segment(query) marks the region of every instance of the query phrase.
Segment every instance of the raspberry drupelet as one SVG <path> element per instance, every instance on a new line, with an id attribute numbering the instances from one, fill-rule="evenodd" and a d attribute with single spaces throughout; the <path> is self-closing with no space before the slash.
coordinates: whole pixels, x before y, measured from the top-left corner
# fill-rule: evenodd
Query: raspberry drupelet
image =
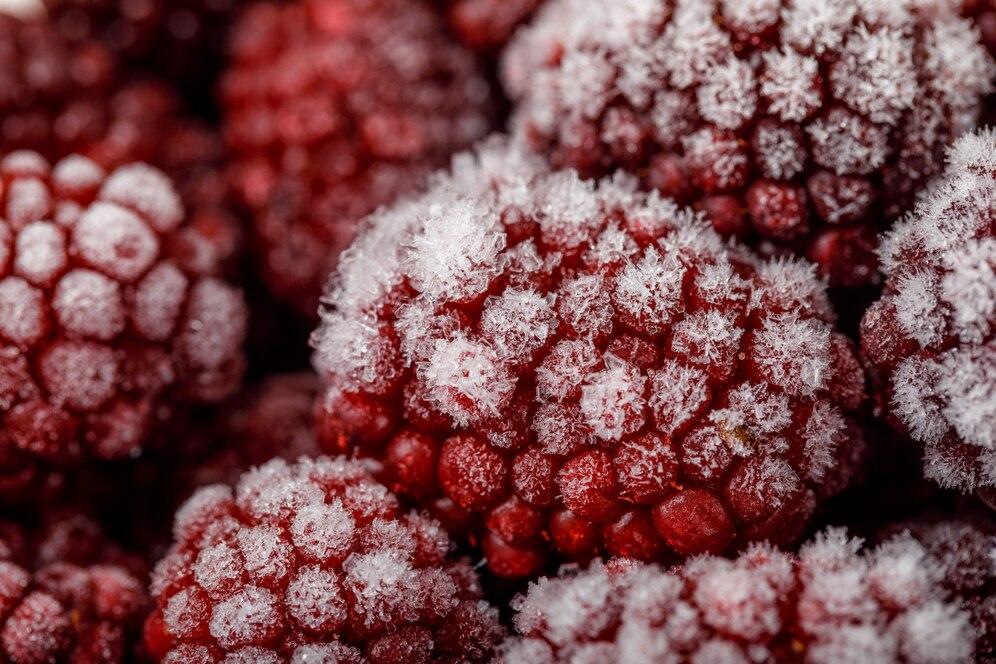
<path id="1" fill-rule="evenodd" d="M 221 484 L 200 489 L 177 513 L 174 528 L 175 544 L 153 573 L 152 592 L 158 606 L 145 625 L 146 642 L 149 653 L 165 662 L 342 662 L 348 664 L 417 664 L 489 661 L 492 648 L 502 635 L 496 611 L 483 601 L 476 574 L 466 561 L 447 558 L 451 543 L 444 529 L 427 515 L 402 511 L 396 498 L 371 475 L 368 463 L 323 457 L 313 460 L 302 458 L 294 465 L 277 459 L 244 474 L 233 489 Z"/>
<path id="2" fill-rule="evenodd" d="M 986 661 L 992 653 L 983 635 L 988 628 L 985 617 L 976 618 L 964 603 L 983 587 L 991 589 L 993 540 L 976 532 L 972 541 L 960 541 L 957 545 L 985 545 L 979 560 L 973 547 L 968 557 L 945 555 L 905 532 L 872 549 L 861 550 L 862 542 L 832 528 L 805 544 L 797 555 L 782 552 L 766 544 L 754 544 L 734 560 L 708 556 L 696 558 L 669 572 L 659 567 L 621 559 L 595 563 L 584 572 L 567 566 L 558 577 L 541 579 L 513 601 L 517 634 L 502 645 L 497 661 L 506 664 L 564 664 L 578 662 L 732 664 L 755 662 L 946 664 Z M 979 584 L 966 589 L 951 587 L 950 578 L 962 572 L 978 576 Z"/>
<path id="3" fill-rule="evenodd" d="M 14 522 L 0 521 L 0 658 L 12 664 L 45 664 L 53 662 L 71 662 L 79 664 L 114 664 L 133 661 L 140 638 L 142 621 L 148 608 L 148 598 L 145 589 L 145 571 L 138 559 L 125 553 L 110 541 L 95 522 L 83 515 L 57 515 L 38 529 L 27 529 Z"/>
<path id="4" fill-rule="evenodd" d="M 848 415 L 864 401 L 864 374 L 850 342 L 833 330 L 825 289 L 811 265 L 787 260 L 765 262 L 720 238 L 700 217 L 657 195 L 639 192 L 636 181 L 623 175 L 596 183 L 569 171 L 551 171 L 521 147 L 498 137 L 455 159 L 452 175 L 439 174 L 428 192 L 373 215 L 344 258 L 324 300 L 323 323 L 313 337 L 316 367 L 328 382 L 318 432 L 325 449 L 372 455 L 384 462 L 392 489 L 431 508 L 450 525 L 469 521 L 495 574 L 514 577 L 534 574 L 550 549 L 569 559 L 606 553 L 644 559 L 722 551 L 732 544 L 771 538 L 782 543 L 798 537 L 818 501 L 846 486 L 863 453 L 862 436 Z"/>
<path id="5" fill-rule="evenodd" d="M 119 459 L 137 455 L 156 424 L 183 406 L 218 401 L 231 393 L 240 382 L 244 360 L 241 348 L 246 329 L 246 310 L 240 290 L 202 271 L 202 258 L 214 242 L 190 226 L 177 193 L 164 174 L 143 164 L 124 166 L 108 173 L 87 158 L 71 156 L 52 166 L 36 153 L 17 151 L 0 160 L 0 448 L 3 459 L 2 498 L 31 498 L 18 493 L 46 466 L 68 466 L 85 457 Z"/>
<path id="6" fill-rule="evenodd" d="M 882 298 L 867 311 L 861 324 L 861 350 L 877 380 L 878 405 L 899 427 L 925 446 L 925 474 L 945 487 L 966 491 L 996 487 L 996 266 L 996 136 L 988 129 L 961 138 L 950 150 L 948 170 L 919 203 L 914 212 L 883 239 L 880 255 L 887 283 Z"/>
<path id="7" fill-rule="evenodd" d="M 907 209 L 916 193 L 942 166 L 943 147 L 977 122 L 981 97 L 992 88 L 993 63 L 970 22 L 958 16 L 958 0 L 630 0 L 554 0 L 544 5 L 530 26 L 519 31 L 503 55 L 503 80 L 516 110 L 512 126 L 558 166 L 574 167 L 587 175 L 604 175 L 620 167 L 640 177 L 642 184 L 704 211 L 720 233 L 748 239 L 765 252 L 796 251 L 816 263 L 834 286 L 861 286 L 875 281 L 875 233 Z"/>
<path id="8" fill-rule="evenodd" d="M 454 151 L 465 148 L 489 130 L 489 91 L 472 55 L 447 36 L 442 19 L 425 4 L 408 0 L 300 0 L 286 4 L 262 3 L 248 10 L 233 32 L 230 67 L 221 82 L 224 126 L 232 154 L 231 175 L 234 189 L 249 209 L 260 268 L 272 292 L 313 318 L 324 282 L 363 216 L 417 186 L 428 171 L 443 165 Z"/>

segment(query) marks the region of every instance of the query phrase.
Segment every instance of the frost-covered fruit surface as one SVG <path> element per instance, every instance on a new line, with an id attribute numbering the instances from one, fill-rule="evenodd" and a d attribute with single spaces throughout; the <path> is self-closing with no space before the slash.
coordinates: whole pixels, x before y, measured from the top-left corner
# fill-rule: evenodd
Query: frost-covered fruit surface
<path id="1" fill-rule="evenodd" d="M 216 401 L 228 395 L 239 383 L 244 362 L 241 346 L 245 331 L 246 308 L 239 289 L 202 272 L 199 258 L 213 251 L 213 239 L 190 226 L 177 193 L 163 173 L 138 163 L 107 173 L 89 159 L 73 155 L 51 166 L 36 153 L 16 152 L 0 160 L 0 418 L 0 442 L 7 476 L 16 479 L 50 464 L 65 466 L 83 457 L 124 458 L 138 454 L 151 429 L 178 405 Z M 3 497 L 17 497 L 16 483 L 3 490 Z"/>
<path id="2" fill-rule="evenodd" d="M 861 333 L 862 351 L 878 381 L 878 405 L 901 428 L 925 445 L 925 474 L 943 486 L 968 491 L 996 486 L 996 257 L 996 135 L 987 130 L 963 136 L 950 150 L 948 170 L 924 197 L 913 213 L 884 238 L 880 252 L 886 280 L 884 295 L 865 313 Z"/>
<path id="3" fill-rule="evenodd" d="M 996 3 L 992 0 L 963 0 L 963 13 L 971 18 L 980 31 L 984 43 L 992 54 L 996 54 Z"/>
<path id="4" fill-rule="evenodd" d="M 905 532 L 874 548 L 862 550 L 862 542 L 832 528 L 804 545 L 797 556 L 757 543 L 732 560 L 708 556 L 696 558 L 671 571 L 623 559 L 595 563 L 585 571 L 565 567 L 559 576 L 539 580 L 513 602 L 516 636 L 502 645 L 497 661 L 507 664 L 564 664 L 576 662 L 679 662 L 744 664 L 757 661 L 856 664 L 866 662 L 934 664 L 982 661 L 989 655 L 970 607 L 961 603 L 979 588 L 952 587 L 950 576 L 964 574 L 991 582 L 993 541 L 953 542 L 947 551 L 936 551 Z M 986 547 L 980 559 L 964 549 L 982 543 Z"/>
<path id="5" fill-rule="evenodd" d="M 56 516 L 41 526 L 27 529 L 14 522 L 0 521 L 0 658 L 13 664 L 42 664 L 52 662 L 72 662 L 82 664 L 113 664 L 134 661 L 135 647 L 140 643 L 141 625 L 148 607 L 145 574 L 140 563 L 109 541 L 96 523 L 86 517 L 74 514 Z"/>
<path id="6" fill-rule="evenodd" d="M 503 47 L 518 27 L 529 19 L 536 10 L 546 0 L 436 0 L 448 9 L 450 22 L 461 39 L 469 46 L 477 50 L 490 51 Z"/>
<path id="7" fill-rule="evenodd" d="M 476 574 L 466 561 L 449 559 L 450 540 L 438 522 L 416 512 L 403 512 L 394 496 L 371 476 L 369 466 L 361 462 L 322 457 L 290 464 L 277 459 L 244 474 L 234 489 L 218 484 L 200 490 L 177 512 L 174 528 L 175 544 L 154 571 L 151 588 L 158 607 L 146 623 L 145 638 L 149 653 L 165 662 L 331 662 L 385 664 L 487 661 L 501 633 L 496 611 L 483 601 Z"/>
<path id="8" fill-rule="evenodd" d="M 231 177 L 235 189 L 249 209 L 260 268 L 274 293 L 314 317 L 323 283 L 362 216 L 418 185 L 429 169 L 443 165 L 453 151 L 466 147 L 488 130 L 489 91 L 473 57 L 446 34 L 442 18 L 424 4 L 407 0 L 300 0 L 286 4 L 262 3 L 248 10 L 233 31 L 230 67 L 221 83 L 225 130 L 232 152 Z"/>
<path id="9" fill-rule="evenodd" d="M 749 239 L 766 251 L 791 249 L 817 263 L 835 286 L 865 285 L 875 279 L 874 240 L 881 227 L 909 207 L 916 192 L 943 166 L 943 147 L 976 122 L 981 96 L 991 89 L 993 64 L 970 21 L 959 17 L 960 1 L 826 0 L 553 0 L 545 4 L 529 27 L 521 30 L 503 54 L 503 80 L 516 109 L 512 126 L 558 166 L 573 166 L 586 174 L 601 175 L 620 167 L 641 177 L 642 184 L 703 210 L 721 233 Z"/>
<path id="10" fill-rule="evenodd" d="M 503 577 L 535 574 L 547 552 L 578 559 L 600 552 L 645 559 L 724 550 L 735 542 L 769 539 L 786 542 L 798 536 L 818 501 L 844 488 L 858 465 L 864 442 L 848 415 L 864 401 L 863 373 L 851 344 L 833 329 L 824 286 L 805 262 L 765 261 L 722 240 L 702 219 L 655 194 L 643 194 L 626 175 L 596 183 L 569 171 L 550 171 L 522 149 L 498 137 L 455 159 L 452 174 L 439 174 L 429 192 L 373 215 L 343 260 L 326 296 L 322 324 L 313 337 L 316 365 L 328 382 L 318 432 L 326 449 L 364 453 L 382 459 L 394 490 L 433 508 L 446 521 L 470 515 L 492 570 Z"/>

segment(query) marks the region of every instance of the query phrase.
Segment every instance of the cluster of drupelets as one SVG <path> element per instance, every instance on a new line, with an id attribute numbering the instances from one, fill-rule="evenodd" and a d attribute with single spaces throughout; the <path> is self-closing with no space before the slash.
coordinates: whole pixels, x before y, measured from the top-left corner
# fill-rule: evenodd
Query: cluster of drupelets
<path id="1" fill-rule="evenodd" d="M 996 5 L 990 0 L 5 0 L 0 3 L 0 660 L 14 664 L 161 662 L 176 664 L 551 664 L 943 663 L 996 661 L 996 354 L 996 133 Z"/>

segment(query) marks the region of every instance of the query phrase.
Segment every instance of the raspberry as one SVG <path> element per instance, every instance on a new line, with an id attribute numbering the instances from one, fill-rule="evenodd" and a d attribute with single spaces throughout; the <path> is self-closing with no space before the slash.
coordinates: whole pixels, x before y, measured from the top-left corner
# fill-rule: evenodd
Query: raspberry
<path id="1" fill-rule="evenodd" d="M 470 47 L 485 52 L 493 51 L 504 46 L 519 26 L 527 21 L 545 0 L 442 0 L 438 3 L 447 7 L 450 21 L 461 40 Z"/>
<path id="2" fill-rule="evenodd" d="M 753 544 L 734 561 L 710 556 L 694 559 L 671 571 L 652 565 L 619 559 L 581 571 L 567 565 L 557 577 L 540 579 L 512 602 L 517 635 L 502 644 L 497 661 L 559 663 L 590 661 L 732 662 L 773 661 L 818 663 L 839 662 L 983 662 L 991 653 L 983 637 L 985 626 L 964 602 L 976 589 L 951 588 L 949 574 L 980 562 L 946 556 L 906 532 L 893 537 L 875 549 L 861 551 L 862 542 L 832 528 L 802 547 L 798 556 L 782 552 L 766 544 Z M 984 560 L 993 549 L 993 538 L 986 538 Z M 991 568 L 981 567 L 986 583 L 991 583 Z"/>
<path id="3" fill-rule="evenodd" d="M 237 243 L 237 223 L 227 210 L 227 181 L 217 173 L 221 166 L 223 143 L 219 134 L 186 114 L 172 88 L 157 80 L 128 81 L 107 47 L 92 40 L 72 40 L 61 35 L 51 23 L 24 21 L 0 14 L 0 42 L 8 46 L 0 51 L 0 66 L 8 94 L 0 94 L 0 154 L 20 150 L 36 150 L 52 162 L 72 153 L 86 155 L 108 170 L 141 160 L 165 171 L 175 182 L 192 217 L 190 225 L 198 228 L 213 243 L 199 242 L 199 261 L 223 263 L 233 254 Z"/>
<path id="4" fill-rule="evenodd" d="M 808 256 L 836 286 L 862 286 L 876 279 L 874 243 L 878 226 L 901 215 L 929 178 L 943 168 L 943 146 L 976 123 L 981 97 L 992 88 L 993 64 L 972 24 L 958 16 L 959 2 L 902 3 L 852 0 L 691 0 L 634 2 L 552 0 L 542 8 L 531 25 L 519 32 L 503 54 L 503 80 L 516 110 L 512 127 L 558 166 L 576 167 L 586 175 L 606 175 L 619 168 L 640 176 L 642 183 L 705 211 L 719 231 L 763 245 L 766 239 Z"/>
<path id="5" fill-rule="evenodd" d="M 996 133 L 983 131 L 963 137 L 950 149 L 948 170 L 907 220 L 901 223 L 884 239 L 880 251 L 887 284 L 882 298 L 867 311 L 862 322 L 861 337 L 863 355 L 875 370 L 879 407 L 889 413 L 897 425 L 925 445 L 925 473 L 944 487 L 967 491 L 996 486 L 996 336 L 996 238 L 993 223 L 996 182 Z"/>
<path id="6" fill-rule="evenodd" d="M 962 0 L 962 11 L 965 16 L 971 17 L 981 33 L 983 42 L 991 54 L 996 54 L 996 4 L 991 0 Z"/>
<path id="7" fill-rule="evenodd" d="M 467 146 L 487 130 L 488 89 L 471 55 L 449 41 L 438 18 L 427 7 L 405 0 L 301 0 L 285 5 L 264 2 L 250 9 L 234 30 L 231 53 L 233 64 L 221 82 L 226 134 L 233 154 L 232 179 L 237 193 L 250 210 L 261 269 L 273 293 L 314 317 L 322 285 L 361 217 L 416 186 L 429 169 L 442 165 L 453 151 Z"/>
<path id="8" fill-rule="evenodd" d="M 483 602 L 477 577 L 467 562 L 447 559 L 451 541 L 437 522 L 416 512 L 404 513 L 395 497 L 369 473 L 369 467 L 360 462 L 322 457 L 314 461 L 303 458 L 294 465 L 277 459 L 243 475 L 234 490 L 219 484 L 201 489 L 177 512 L 174 528 L 175 543 L 153 574 L 152 589 L 157 609 L 146 623 L 146 643 L 150 653 L 166 662 L 199 661 L 308 661 L 312 652 L 315 661 L 370 662 L 374 664 L 486 661 L 501 632 L 496 611 Z"/>
<path id="9" fill-rule="evenodd" d="M 324 297 L 323 324 L 313 337 L 317 366 L 329 384 L 319 424 L 325 449 L 371 455 L 384 461 L 391 488 L 433 509 L 471 513 L 493 571 L 503 576 L 535 573 L 549 548 L 570 559 L 604 552 L 650 559 L 723 550 L 735 542 L 770 539 L 787 542 L 800 534 L 816 503 L 848 483 L 863 442 L 848 413 L 862 404 L 864 377 L 851 343 L 832 330 L 826 292 L 810 266 L 799 261 L 768 261 L 726 243 L 696 215 L 655 194 L 639 193 L 636 181 L 624 175 L 597 183 L 580 179 L 574 171 L 549 171 L 534 157 L 499 138 L 456 158 L 452 175 L 437 175 L 429 192 L 371 216 Z M 539 524 L 521 530 L 505 524 L 519 521 Z"/>
<path id="10" fill-rule="evenodd" d="M 39 664 L 58 661 L 110 664 L 132 660 L 147 602 L 142 567 L 108 541 L 95 522 L 80 515 L 62 515 L 35 532 L 27 532 L 18 523 L 0 522 L 0 652 L 5 660 L 16 664 Z"/>
<path id="11" fill-rule="evenodd" d="M 227 25 L 238 3 L 234 0 L 147 0 L 137 3 L 132 0 L 43 0 L 48 14 L 48 21 L 66 38 L 76 41 L 86 40 L 97 41 L 129 63 L 139 63 L 166 75 L 194 98 L 199 95 L 207 97 L 220 67 Z"/>
<path id="12" fill-rule="evenodd" d="M 212 242 L 189 224 L 178 196 L 163 173 L 142 164 L 124 166 L 108 174 L 87 158 L 72 155 L 52 166 L 36 153 L 17 151 L 0 160 L 3 216 L 0 230 L 0 439 L 11 475 L 50 465 L 67 466 L 86 456 L 113 460 L 138 455 L 155 424 L 178 407 L 221 400 L 239 384 L 244 362 L 241 350 L 247 312 L 239 290 L 203 272 L 197 259 Z"/>

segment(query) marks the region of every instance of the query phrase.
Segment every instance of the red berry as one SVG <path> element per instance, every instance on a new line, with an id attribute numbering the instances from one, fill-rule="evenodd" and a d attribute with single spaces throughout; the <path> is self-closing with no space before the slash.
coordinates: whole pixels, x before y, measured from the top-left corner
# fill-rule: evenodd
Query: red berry
<path id="1" fill-rule="evenodd" d="M 262 661 L 395 661 L 406 652 L 417 661 L 486 661 L 501 631 L 496 611 L 483 602 L 476 576 L 466 562 L 447 559 L 451 543 L 437 521 L 416 512 L 404 513 L 394 496 L 359 462 L 322 457 L 290 464 L 277 459 L 244 474 L 234 489 L 216 484 L 196 492 L 177 513 L 174 528 L 175 544 L 157 566 L 151 585 L 157 608 L 145 625 L 147 648 L 160 653 L 168 647 L 164 662 L 194 656 L 192 649 L 205 648 L 204 661 L 216 662 L 225 657 Z"/>
<path id="2" fill-rule="evenodd" d="M 470 144 L 488 130 L 488 90 L 471 54 L 447 40 L 443 25 L 427 6 L 403 0 L 299 0 L 285 4 L 265 2 L 250 8 L 235 24 L 231 44 L 231 65 L 221 81 L 225 133 L 232 155 L 230 174 L 236 193 L 252 214 L 252 229 L 262 272 L 273 293 L 313 317 L 324 281 L 364 215 L 417 186 L 428 171 L 445 163 L 452 152 Z"/>
<path id="3" fill-rule="evenodd" d="M 746 662 L 759 657 L 773 661 L 824 662 L 832 661 L 949 662 L 981 661 L 992 655 L 992 605 L 985 596 L 994 578 L 988 558 L 994 542 L 977 530 L 944 523 L 938 535 L 905 532 L 888 539 L 877 548 L 860 550 L 863 543 L 834 528 L 818 535 L 797 554 L 784 553 L 766 544 L 754 544 L 733 560 L 703 555 L 671 570 L 626 559 L 593 563 L 586 571 L 566 566 L 557 577 L 540 579 L 512 601 L 516 635 L 501 645 L 496 661 L 507 664 L 528 661 L 568 664 L 581 653 L 606 661 Z M 938 544 L 938 536 L 957 536 L 948 546 Z M 950 578 L 974 577 L 969 584 L 950 583 Z"/>
<path id="4" fill-rule="evenodd" d="M 373 215 L 340 267 L 320 329 L 313 336 L 316 364 L 327 383 L 326 409 L 335 420 L 334 449 L 384 461 L 391 485 L 426 508 L 444 497 L 467 512 L 458 521 L 490 549 L 489 561 L 501 561 L 501 574 L 533 568 L 553 550 L 565 558 L 585 558 L 603 552 L 652 559 L 721 551 L 736 542 L 766 539 L 781 542 L 797 538 L 819 500 L 844 488 L 864 442 L 847 414 L 863 405 L 863 373 L 853 348 L 832 331 L 826 292 L 811 265 L 785 260 L 767 262 L 726 242 L 694 214 L 654 195 L 643 194 L 624 176 L 600 182 L 584 181 L 571 171 L 551 171 L 520 147 L 498 138 L 463 156 L 425 194 Z"/>
<path id="5" fill-rule="evenodd" d="M 992 166 L 996 140 L 990 130 L 963 136 L 949 151 L 949 169 L 910 217 L 896 227 L 883 241 L 880 252 L 887 283 L 882 298 L 868 309 L 861 324 L 861 347 L 866 362 L 873 368 L 879 393 L 876 399 L 894 422 L 925 446 L 925 475 L 943 486 L 967 491 L 996 486 L 996 425 L 996 259 L 992 194 L 996 188 L 996 169 Z"/>
<path id="6" fill-rule="evenodd" d="M 977 122 L 983 96 L 992 91 L 993 63 L 971 22 L 958 16 L 958 2 L 883 8 L 856 0 L 779 2 L 772 0 L 622 4 L 599 0 L 549 0 L 502 52 L 501 77 L 513 105 L 512 131 L 559 167 L 573 167 L 587 176 L 607 176 L 620 169 L 640 177 L 643 185 L 702 211 L 722 234 L 808 255 L 835 287 L 875 283 L 874 242 L 876 230 L 911 209 L 917 193 L 943 168 L 943 147 Z"/>

